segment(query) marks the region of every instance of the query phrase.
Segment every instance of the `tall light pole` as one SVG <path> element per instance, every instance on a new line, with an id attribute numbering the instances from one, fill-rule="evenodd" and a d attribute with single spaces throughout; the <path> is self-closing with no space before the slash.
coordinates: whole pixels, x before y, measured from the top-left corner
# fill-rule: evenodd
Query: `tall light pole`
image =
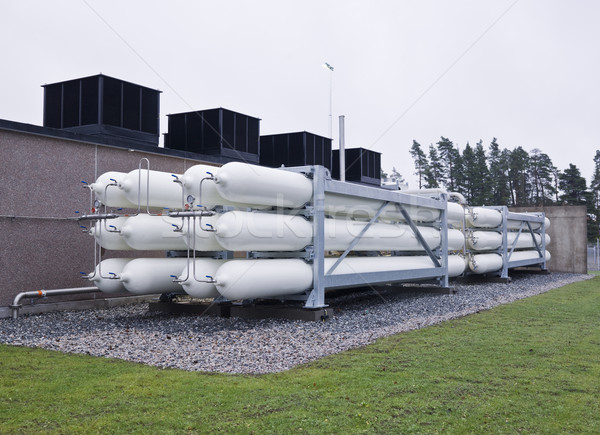
<path id="1" fill-rule="evenodd" d="M 332 140 L 333 139 L 332 134 L 332 81 L 334 68 L 328 63 L 326 61 L 322 66 L 330 71 L 330 76 L 329 97 L 329 136 Z"/>

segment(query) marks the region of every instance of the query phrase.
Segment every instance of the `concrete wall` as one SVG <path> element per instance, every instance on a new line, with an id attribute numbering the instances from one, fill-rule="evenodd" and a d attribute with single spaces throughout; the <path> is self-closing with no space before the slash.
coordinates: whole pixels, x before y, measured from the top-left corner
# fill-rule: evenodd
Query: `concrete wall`
<path id="1" fill-rule="evenodd" d="M 91 272 L 94 266 L 93 239 L 81 231 L 78 223 L 69 218 L 76 216 L 75 211 L 88 212 L 90 200 L 89 190 L 83 188 L 81 181 L 93 182 L 97 176 L 110 170 L 128 172 L 137 168 L 141 157 L 148 158 L 152 169 L 182 174 L 188 167 L 201 162 L 188 159 L 49 137 L 0 129 L 0 306 L 9 305 L 18 293 L 24 291 L 86 286 L 90 283 L 81 279 L 79 272 Z M 109 252 L 106 256 L 131 256 L 131 253 Z M 164 256 L 164 252 L 153 252 L 143 256 Z"/>
<path id="2" fill-rule="evenodd" d="M 511 207 L 509 211 L 520 212 L 544 212 L 551 222 L 550 228 L 546 231 L 551 238 L 551 243 L 547 248 L 553 257 L 547 264 L 548 269 L 552 272 L 583 273 L 587 273 L 587 215 L 585 206 L 547 206 L 545 207 Z"/>

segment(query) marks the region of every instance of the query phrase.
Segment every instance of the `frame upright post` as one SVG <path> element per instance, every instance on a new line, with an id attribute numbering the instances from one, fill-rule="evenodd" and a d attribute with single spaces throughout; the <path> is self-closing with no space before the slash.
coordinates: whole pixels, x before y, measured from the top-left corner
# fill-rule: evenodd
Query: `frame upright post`
<path id="1" fill-rule="evenodd" d="M 324 276 L 325 272 L 324 267 L 324 212 L 325 190 L 325 168 L 316 164 L 313 168 L 313 245 L 313 288 L 305 304 L 305 308 L 320 308 L 325 307 L 324 286 Z"/>

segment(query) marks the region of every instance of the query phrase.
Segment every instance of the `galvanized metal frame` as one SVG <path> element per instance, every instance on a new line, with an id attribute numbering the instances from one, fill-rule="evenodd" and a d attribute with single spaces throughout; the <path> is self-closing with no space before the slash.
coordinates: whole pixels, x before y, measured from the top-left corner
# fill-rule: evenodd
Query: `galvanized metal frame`
<path id="1" fill-rule="evenodd" d="M 509 279 L 508 269 L 525 266 L 534 266 L 538 265 L 543 270 L 547 270 L 545 256 L 545 213 L 532 214 L 516 213 L 510 212 L 506 206 L 482 206 L 486 208 L 498 210 L 502 216 L 502 222 L 499 227 L 487 230 L 494 231 L 501 231 L 502 239 L 502 243 L 500 248 L 493 251 L 502 256 L 503 264 L 502 269 L 494 273 L 504 279 Z M 530 233 L 533 239 L 539 258 L 526 260 L 512 261 L 510 259 L 513 253 L 517 242 L 526 226 L 526 233 Z M 521 222 L 516 239 L 509 247 L 508 240 L 508 220 Z M 538 232 L 531 227 L 531 223 L 540 223 L 541 225 Z M 541 243 L 539 246 L 535 238 L 535 234 L 541 235 Z M 485 251 L 469 251 L 476 253 L 485 253 Z M 484 231 L 487 229 L 478 229 Z M 472 274 L 467 271 L 466 274 Z"/>
<path id="2" fill-rule="evenodd" d="M 325 288 L 330 289 L 388 283 L 426 281 L 437 280 L 442 287 L 448 287 L 448 234 L 447 211 L 447 197 L 444 193 L 437 199 L 405 194 L 398 191 L 391 191 L 368 186 L 332 180 L 324 167 L 316 165 L 286 168 L 288 170 L 312 175 L 313 187 L 313 198 L 307 206 L 312 210 L 312 216 L 314 237 L 312 250 L 313 280 L 313 287 L 308 293 L 304 307 L 310 309 L 325 308 Z M 395 204 L 425 250 L 432 260 L 434 267 L 424 269 L 343 274 L 331 274 L 379 216 L 387 204 Z M 324 209 L 325 193 L 334 193 L 383 201 L 379 209 L 334 265 L 326 272 L 324 268 L 324 224 L 325 216 Z M 406 210 L 404 205 L 410 205 L 440 210 L 441 219 L 439 223 L 441 238 L 441 247 L 434 252 L 430 249 Z"/>

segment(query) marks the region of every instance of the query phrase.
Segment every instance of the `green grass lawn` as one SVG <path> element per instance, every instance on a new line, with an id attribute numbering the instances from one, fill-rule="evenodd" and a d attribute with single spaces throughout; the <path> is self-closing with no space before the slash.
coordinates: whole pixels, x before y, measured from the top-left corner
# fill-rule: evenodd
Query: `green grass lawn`
<path id="1" fill-rule="evenodd" d="M 255 376 L 223 375 L 166 370 L 121 361 L 0 345 L 0 433 L 75 432 L 207 433 L 222 432 L 247 433 L 405 433 L 409 432 L 430 433 L 600 433 L 600 276 L 531 298 L 435 326 L 382 339 L 369 346 L 335 355 L 279 374 Z"/>

